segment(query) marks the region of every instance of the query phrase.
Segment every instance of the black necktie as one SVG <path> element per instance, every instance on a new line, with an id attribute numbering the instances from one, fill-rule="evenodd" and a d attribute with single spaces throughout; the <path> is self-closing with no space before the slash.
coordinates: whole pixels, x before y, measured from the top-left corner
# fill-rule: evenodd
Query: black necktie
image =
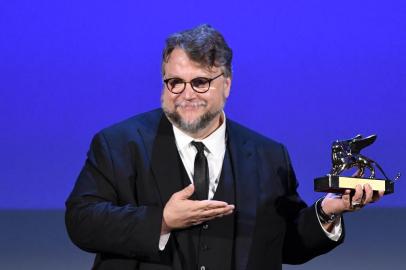
<path id="1" fill-rule="evenodd" d="M 201 200 L 208 200 L 209 179 L 209 175 L 208 164 L 207 159 L 204 153 L 205 145 L 201 142 L 192 141 L 191 143 L 196 147 L 197 153 L 195 157 L 194 166 L 194 175 L 193 179 L 194 183 L 196 199 Z"/>

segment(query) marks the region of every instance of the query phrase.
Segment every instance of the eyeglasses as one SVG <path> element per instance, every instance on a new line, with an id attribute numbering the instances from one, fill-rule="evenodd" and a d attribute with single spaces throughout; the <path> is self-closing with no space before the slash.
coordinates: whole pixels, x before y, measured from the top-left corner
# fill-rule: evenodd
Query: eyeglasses
<path id="1" fill-rule="evenodd" d="M 193 79 L 189 82 L 186 82 L 183 80 L 179 78 L 170 78 L 166 79 L 163 81 L 169 91 L 175 94 L 180 94 L 185 90 L 186 86 L 187 83 L 189 83 L 194 91 L 198 93 L 203 93 L 207 92 L 210 88 L 210 85 L 212 81 L 218 78 L 223 75 L 225 74 L 221 72 L 221 74 L 213 78 L 198 77 Z"/>

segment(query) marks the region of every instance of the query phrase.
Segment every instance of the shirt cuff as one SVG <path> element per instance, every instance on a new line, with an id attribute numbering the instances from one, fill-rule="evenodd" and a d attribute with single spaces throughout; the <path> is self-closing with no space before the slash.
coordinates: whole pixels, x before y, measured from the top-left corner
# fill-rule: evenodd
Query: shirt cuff
<path id="1" fill-rule="evenodd" d="M 166 233 L 168 234 L 163 234 L 160 236 L 159 243 L 159 250 L 162 251 L 164 250 L 167 243 L 169 239 L 170 235 L 170 233 Z"/>
<path id="2" fill-rule="evenodd" d="M 321 227 L 325 233 L 327 237 L 328 237 L 332 240 L 337 242 L 340 238 L 342 234 L 342 227 L 341 216 L 338 217 L 337 220 L 334 221 L 334 226 L 331 232 L 327 231 L 323 226 L 319 216 L 317 213 L 317 210 L 315 209 L 318 220 Z"/>

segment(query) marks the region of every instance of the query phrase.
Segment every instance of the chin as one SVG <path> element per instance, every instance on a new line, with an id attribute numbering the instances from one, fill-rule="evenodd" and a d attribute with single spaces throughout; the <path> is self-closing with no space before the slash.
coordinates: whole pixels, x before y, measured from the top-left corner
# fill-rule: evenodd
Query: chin
<path id="1" fill-rule="evenodd" d="M 198 121 L 205 113 L 203 110 L 199 109 L 195 109 L 191 110 L 187 109 L 186 110 L 182 109 L 177 111 L 183 121 L 186 123 L 190 123 L 191 124 L 194 122 Z"/>
<path id="2" fill-rule="evenodd" d="M 189 119 L 181 118 L 182 127 L 183 126 L 195 126 L 199 124 L 200 120 L 199 118 Z"/>
<path id="3" fill-rule="evenodd" d="M 179 113 L 182 119 L 187 122 L 191 122 L 195 121 L 201 117 L 201 116 L 205 114 L 201 112 L 181 112 Z"/>

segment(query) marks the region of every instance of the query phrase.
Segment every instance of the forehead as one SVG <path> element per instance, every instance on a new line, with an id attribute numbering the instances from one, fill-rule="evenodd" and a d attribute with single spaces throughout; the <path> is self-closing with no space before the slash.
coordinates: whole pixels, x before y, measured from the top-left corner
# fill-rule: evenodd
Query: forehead
<path id="1" fill-rule="evenodd" d="M 184 77 L 184 78 L 200 76 L 211 76 L 217 73 L 221 69 L 218 67 L 206 67 L 201 65 L 201 64 L 191 60 L 184 50 L 180 48 L 175 48 L 171 53 L 166 61 L 163 66 L 165 72 L 165 76 L 170 77 Z"/>

